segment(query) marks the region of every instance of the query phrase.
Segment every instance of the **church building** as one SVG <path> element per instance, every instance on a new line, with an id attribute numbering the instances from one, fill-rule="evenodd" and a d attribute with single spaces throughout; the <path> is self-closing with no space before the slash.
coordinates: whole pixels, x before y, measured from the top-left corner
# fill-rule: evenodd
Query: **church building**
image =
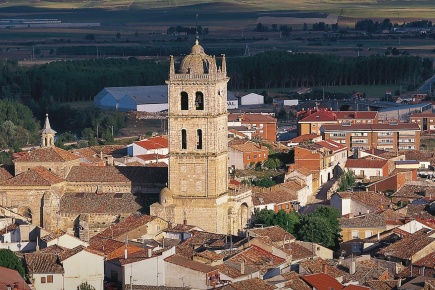
<path id="1" fill-rule="evenodd" d="M 186 223 L 198 226 L 206 231 L 224 234 L 235 234 L 244 229 L 249 221 L 252 207 L 250 192 L 231 194 L 228 189 L 228 147 L 227 84 L 229 80 L 227 76 L 225 55 L 222 56 L 221 66 L 217 65 L 216 57 L 205 54 L 197 39 L 190 54 L 183 58 L 176 73 L 174 59 L 171 55 L 168 85 L 169 106 L 168 111 L 169 166 L 168 179 L 168 186 L 161 191 L 159 203 L 151 204 L 151 215 L 155 215 L 174 223 Z"/>

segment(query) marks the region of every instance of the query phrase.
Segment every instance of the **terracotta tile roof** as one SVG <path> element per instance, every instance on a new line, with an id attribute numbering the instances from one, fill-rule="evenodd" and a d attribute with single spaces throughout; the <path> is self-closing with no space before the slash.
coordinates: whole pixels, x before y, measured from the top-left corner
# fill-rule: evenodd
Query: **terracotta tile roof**
<path id="1" fill-rule="evenodd" d="M 197 250 L 194 249 L 201 247 L 201 249 L 205 249 L 210 248 L 210 249 L 217 248 L 222 249 L 225 247 L 226 243 L 228 237 L 226 235 L 206 232 L 194 230 L 191 231 L 192 236 L 188 239 L 176 246 L 176 253 L 188 259 L 192 259 Z M 239 240 L 235 237 L 233 237 L 233 242 L 235 243 Z"/>
<path id="2" fill-rule="evenodd" d="M 285 283 L 285 287 L 289 287 L 290 289 L 305 290 L 311 290 L 312 288 L 307 285 L 296 272 L 292 271 L 290 273 L 282 274 L 281 274 L 286 281 Z"/>
<path id="3" fill-rule="evenodd" d="M 48 247 L 44 248 L 40 250 L 39 249 L 39 253 L 45 253 L 58 254 L 66 251 L 69 248 L 62 247 L 56 244 L 55 244 Z"/>
<path id="4" fill-rule="evenodd" d="M 395 257 L 401 259 L 409 259 L 416 253 L 424 248 L 430 244 L 435 242 L 435 239 L 429 236 L 434 233 L 426 229 L 422 229 L 412 234 L 404 237 L 400 240 L 378 251 L 378 253 L 382 254 L 386 256 L 390 256 Z"/>
<path id="5" fill-rule="evenodd" d="M 171 226 L 164 231 L 169 232 L 178 232 L 180 233 L 185 232 L 189 232 L 193 230 L 199 230 L 199 227 L 193 225 L 175 224 L 171 224 Z"/>
<path id="6" fill-rule="evenodd" d="M 408 150 L 406 151 L 400 151 L 399 154 L 404 155 L 405 155 L 406 160 L 415 160 L 423 162 L 424 161 L 429 161 L 431 165 L 434 165 L 435 163 L 435 153 L 431 152 L 426 152 L 414 150 Z"/>
<path id="7" fill-rule="evenodd" d="M 250 247 L 231 257 L 227 261 L 240 263 L 245 262 L 246 265 L 252 268 L 256 268 L 258 270 L 263 274 L 270 270 L 270 269 L 275 268 L 286 262 L 286 260 L 270 253 L 256 246 L 250 246 Z"/>
<path id="8" fill-rule="evenodd" d="M 131 181 L 117 169 L 119 168 L 112 166 L 73 166 L 70 171 L 67 177 L 66 176 L 67 181 L 72 182 L 123 182 L 127 183 Z"/>
<path id="9" fill-rule="evenodd" d="M 123 163 L 127 166 L 144 166 L 143 164 L 137 161 L 132 161 L 134 162 L 131 162 Z"/>
<path id="10" fill-rule="evenodd" d="M 65 181 L 65 180 L 52 173 L 44 167 L 38 166 L 39 167 L 32 168 L 26 171 L 25 171 L 18 175 L 5 181 L 1 182 L 1 185 L 10 186 L 49 186 Z"/>
<path id="11" fill-rule="evenodd" d="M 232 133 L 236 136 L 240 138 L 248 138 L 248 135 L 245 134 L 235 129 L 228 129 L 229 134 L 230 133 Z"/>
<path id="12" fill-rule="evenodd" d="M 9 269 L 4 267 L 0 266 L 0 290 L 4 290 L 8 289 L 7 286 L 11 286 L 12 289 L 17 290 L 32 290 L 16 270 Z"/>
<path id="13" fill-rule="evenodd" d="M 347 146 L 333 141 L 331 140 L 325 139 L 327 140 L 320 141 L 316 143 L 318 144 L 329 150 L 333 151 L 334 153 L 348 149 L 347 148 Z"/>
<path id="14" fill-rule="evenodd" d="M 326 112 L 322 111 L 318 111 L 298 121 L 298 123 L 311 122 L 331 122 L 336 123 L 337 121 L 337 116 L 335 112 L 330 111 Z"/>
<path id="15" fill-rule="evenodd" d="M 48 242 L 58 238 L 66 234 L 64 231 L 60 230 L 57 232 L 51 232 L 48 234 L 40 237 L 40 239 L 46 242 Z"/>
<path id="16" fill-rule="evenodd" d="M 235 263 L 227 262 L 227 261 L 222 264 L 216 265 L 216 267 L 219 271 L 221 273 L 233 279 L 248 275 L 255 272 L 255 269 L 248 268 L 247 269 L 245 265 L 245 274 L 241 274 L 240 269 L 240 265 L 239 263 Z"/>
<path id="17" fill-rule="evenodd" d="M 299 143 L 312 140 L 314 139 L 321 138 L 321 136 L 320 135 L 312 134 L 305 134 L 298 136 L 292 139 L 291 140 L 292 143 Z"/>
<path id="18" fill-rule="evenodd" d="M 126 146 L 122 145 L 106 145 L 102 146 L 93 146 L 89 147 L 90 149 L 95 151 L 99 155 L 101 151 L 104 155 L 119 155 L 123 156 L 127 155 L 127 151 Z"/>
<path id="19" fill-rule="evenodd" d="M 304 167 L 297 167 L 299 168 L 295 168 L 294 170 L 303 175 L 306 176 L 312 175 L 312 172 L 306 168 Z M 288 172 L 292 172 L 291 171 L 290 167 Z"/>
<path id="20" fill-rule="evenodd" d="M 136 155 L 136 157 L 141 159 L 145 161 L 151 161 L 163 159 L 167 159 L 168 157 L 168 155 L 154 154 L 144 154 L 142 155 Z"/>
<path id="21" fill-rule="evenodd" d="M 231 290 L 229 289 L 240 290 L 249 290 L 253 289 L 258 290 L 271 290 L 276 289 L 276 287 L 259 278 L 253 278 L 245 280 L 231 283 L 224 287 L 225 290 Z"/>
<path id="22" fill-rule="evenodd" d="M 24 254 L 25 261 L 27 269 L 30 274 L 63 274 L 64 270 L 62 266 L 58 263 L 57 256 L 51 253 L 42 253 L 34 252 L 36 253 Z"/>
<path id="23" fill-rule="evenodd" d="M 379 235 L 379 239 L 378 240 L 378 235 L 376 234 L 370 237 L 363 239 L 364 242 L 369 243 L 378 243 L 383 242 L 389 244 L 393 243 L 398 240 L 402 238 L 404 236 L 410 235 L 411 234 L 398 228 L 394 228 L 392 229 L 386 230 L 380 233 Z"/>
<path id="24" fill-rule="evenodd" d="M 267 147 L 260 145 L 256 143 L 251 142 L 247 142 L 243 144 L 234 145 L 230 145 L 228 146 L 238 151 L 245 152 L 257 152 L 268 153 L 268 151 Z"/>
<path id="25" fill-rule="evenodd" d="M 291 234 L 283 229 L 279 226 L 268 226 L 270 227 L 259 228 L 249 229 L 249 235 L 252 237 L 268 237 L 274 244 L 278 243 L 281 245 L 285 238 L 285 241 L 291 240 L 295 240 L 295 237 Z"/>
<path id="26" fill-rule="evenodd" d="M 430 194 L 435 192 L 435 185 L 420 185 L 408 184 L 404 184 L 398 191 L 393 194 L 393 197 L 402 197 L 411 198 L 415 199 L 427 196 L 431 195 Z"/>
<path id="27" fill-rule="evenodd" d="M 341 290 L 343 287 L 343 285 L 330 275 L 322 273 L 316 273 L 318 274 L 305 275 L 301 276 L 301 280 L 302 279 L 307 283 L 317 290 L 322 290 L 339 289 Z"/>
<path id="28" fill-rule="evenodd" d="M 14 223 L 7 225 L 7 226 L 0 230 L 0 236 L 4 236 L 3 235 L 12 231 L 18 228 L 19 226 L 19 224 L 15 223 Z"/>
<path id="29" fill-rule="evenodd" d="M 99 236 L 94 236 L 90 241 L 87 250 L 103 253 L 105 255 L 106 255 L 108 260 L 117 259 L 124 257 L 125 243 L 108 238 Z M 136 246 L 129 243 L 127 246 L 127 253 L 129 257 L 134 253 L 141 251 L 143 251 L 143 247 Z"/>
<path id="30" fill-rule="evenodd" d="M 273 191 L 269 192 L 259 193 L 254 193 L 252 196 L 253 201 L 254 205 L 259 206 L 257 205 L 272 204 L 279 204 L 297 200 L 297 194 L 293 192 L 285 191 Z"/>
<path id="31" fill-rule="evenodd" d="M 293 261 L 295 261 L 309 258 L 313 256 L 313 254 L 312 250 L 306 248 L 298 243 L 298 241 L 296 241 L 289 244 L 286 244 L 283 251 L 292 256 Z M 283 250 L 283 247 L 279 249 Z M 290 250 L 287 249 L 290 248 Z"/>
<path id="32" fill-rule="evenodd" d="M 237 121 L 240 116 L 242 124 L 251 123 L 256 123 L 254 122 L 261 123 L 276 123 L 277 119 L 269 115 L 265 115 L 256 113 L 251 114 L 237 113 L 230 113 L 228 116 L 228 121 L 233 121 L 231 122 Z"/>
<path id="33" fill-rule="evenodd" d="M 371 120 L 375 119 L 378 114 L 378 112 L 376 111 L 338 111 L 336 112 L 337 116 L 338 121 L 339 120 L 350 119 L 354 120 L 355 119 L 366 119 Z"/>
<path id="34" fill-rule="evenodd" d="M 397 125 L 384 123 L 385 124 L 352 124 L 348 125 L 338 124 L 323 124 L 323 128 L 325 132 L 338 131 L 392 131 L 394 132 L 408 130 L 416 131 L 420 131 L 418 124 L 414 123 L 398 123 Z"/>
<path id="35" fill-rule="evenodd" d="M 350 199 L 359 203 L 373 207 L 377 209 L 382 208 L 386 208 L 391 204 L 390 200 L 383 195 L 381 194 L 376 193 L 372 191 L 358 191 L 354 192 L 338 192 L 337 194 L 343 199 Z"/>
<path id="36" fill-rule="evenodd" d="M 25 155 L 14 160 L 14 163 L 19 162 L 65 162 L 75 160 L 80 158 L 80 157 L 70 152 L 54 146 L 50 147 L 39 148 L 35 150 L 29 152 Z"/>
<path id="37" fill-rule="evenodd" d="M 154 163 L 149 163 L 145 165 L 145 167 L 158 168 L 168 168 L 168 164 L 164 162 L 152 162 Z"/>
<path id="38" fill-rule="evenodd" d="M 283 183 L 281 183 L 280 182 L 279 187 L 284 187 L 285 189 L 289 189 L 297 192 L 301 190 L 307 186 L 304 182 L 298 179 L 291 179 Z"/>
<path id="39" fill-rule="evenodd" d="M 214 252 L 209 250 L 205 250 L 205 251 L 195 253 L 194 256 L 196 256 L 212 261 L 217 261 L 223 259 L 224 256 L 220 254 L 218 254 Z"/>
<path id="40" fill-rule="evenodd" d="M 435 269 L 435 252 L 433 252 L 418 260 L 414 262 L 413 261 L 413 265 L 421 267 L 423 267 Z"/>
<path id="41" fill-rule="evenodd" d="M 434 218 L 434 217 L 429 211 L 430 209 L 429 205 L 423 204 L 419 204 L 415 205 L 413 204 L 409 204 L 406 206 L 407 210 L 406 217 L 409 218 L 420 219 L 425 220 L 425 219 L 429 220 Z"/>
<path id="42" fill-rule="evenodd" d="M 340 226 L 343 228 L 385 228 L 386 226 L 385 219 L 381 216 L 373 214 L 366 214 L 352 218 L 344 218 L 344 217 L 339 219 Z"/>
<path id="43" fill-rule="evenodd" d="M 188 287 L 175 287 L 159 286 L 155 286 L 139 285 L 135 285 L 125 284 L 125 289 L 138 290 L 189 290 L 192 288 Z"/>
<path id="44" fill-rule="evenodd" d="M 89 148 L 79 148 L 81 149 L 76 149 L 70 150 L 68 151 L 80 157 L 81 158 L 81 162 L 85 164 L 101 163 L 105 163 L 105 160 L 100 158 L 95 151 Z"/>
<path id="45" fill-rule="evenodd" d="M 369 259 L 367 260 L 356 261 L 356 270 L 354 274 L 347 273 L 343 278 L 343 283 L 353 282 L 357 282 L 361 285 L 368 281 L 375 280 L 379 280 L 384 279 L 382 275 L 388 275 L 388 270 L 380 266 L 376 263 Z M 350 267 L 350 263 L 347 263 L 346 267 L 348 268 Z"/>
<path id="46" fill-rule="evenodd" d="M 348 285 L 342 288 L 342 290 L 370 290 L 370 288 L 365 286 L 355 285 L 349 284 L 351 285 Z"/>
<path id="47" fill-rule="evenodd" d="M 163 251 L 164 250 L 168 250 L 167 248 L 162 250 L 157 251 L 153 251 L 151 248 L 145 248 L 141 250 L 127 255 L 129 256 L 125 259 L 126 258 L 120 258 L 119 261 L 121 265 L 124 265 L 148 259 L 155 257 L 160 256 Z M 151 256 L 149 255 L 148 250 L 150 249 L 151 251 Z"/>
<path id="48" fill-rule="evenodd" d="M 173 255 L 171 256 L 164 259 L 164 260 L 169 263 L 193 270 L 198 272 L 207 273 L 217 270 L 217 268 L 215 267 L 191 260 L 189 260 L 181 256 L 177 255 Z"/>
<path id="49" fill-rule="evenodd" d="M 130 213 L 138 210 L 142 208 L 141 202 L 141 198 L 130 193 L 104 193 L 100 195 L 93 193 L 65 193 L 60 200 L 60 213 L 102 213 L 111 214 Z"/>
<path id="50" fill-rule="evenodd" d="M 387 281 L 371 280 L 373 281 L 369 281 L 365 282 L 365 285 L 369 287 L 373 290 L 390 290 L 395 289 L 398 283 L 396 280 L 385 280 Z"/>
<path id="51" fill-rule="evenodd" d="M 434 218 L 428 219 L 424 219 L 416 218 L 415 220 L 432 229 L 435 229 L 435 220 Z"/>
<path id="52" fill-rule="evenodd" d="M 98 235 L 102 237 L 107 237 L 116 238 L 137 228 L 143 226 L 156 219 L 156 217 L 138 213 L 135 213 L 120 221 L 119 223 L 111 225 L 111 226 L 100 233 Z"/>
<path id="53" fill-rule="evenodd" d="M 147 139 L 135 142 L 133 143 L 139 146 L 148 150 L 159 149 L 168 148 L 168 140 L 167 136 L 155 136 L 157 137 L 152 137 Z"/>
<path id="54" fill-rule="evenodd" d="M 347 168 L 382 168 L 387 165 L 388 161 L 388 160 L 367 159 L 347 159 L 345 166 Z"/>
<path id="55" fill-rule="evenodd" d="M 11 178 L 13 177 L 13 174 L 11 172 L 9 167 L 4 165 L 0 165 L 0 182 Z"/>
<path id="56" fill-rule="evenodd" d="M 300 267 L 304 267 L 302 268 L 309 273 L 314 274 L 322 273 L 323 271 L 323 267 L 326 267 L 326 271 L 328 275 L 333 277 L 335 278 L 342 277 L 347 273 L 331 265 L 327 264 L 328 263 L 324 260 L 320 258 L 316 258 L 314 259 L 310 259 L 301 261 L 300 263 Z"/>

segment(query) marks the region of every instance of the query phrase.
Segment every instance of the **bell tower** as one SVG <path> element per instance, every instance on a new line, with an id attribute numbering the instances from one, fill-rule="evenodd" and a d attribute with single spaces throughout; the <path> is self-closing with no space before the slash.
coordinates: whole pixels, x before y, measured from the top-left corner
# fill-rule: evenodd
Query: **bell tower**
<path id="1" fill-rule="evenodd" d="M 48 114 L 46 114 L 46 117 L 43 129 L 40 131 L 41 135 L 41 147 L 49 147 L 54 146 L 54 139 L 55 135 L 57 132 L 51 128 L 48 116 Z"/>
<path id="2" fill-rule="evenodd" d="M 174 59 L 171 55 L 168 85 L 169 106 L 168 113 L 169 165 L 168 187 L 161 192 L 160 203 L 165 209 L 151 206 L 151 214 L 158 215 L 157 210 L 161 212 L 161 217 L 176 223 L 186 223 L 198 226 L 208 231 L 220 233 L 228 233 L 228 173 L 227 164 L 228 160 L 227 103 L 227 76 L 225 55 L 222 56 L 221 66 L 217 65 L 215 57 L 207 55 L 197 39 L 190 53 L 182 59 L 177 72 Z"/>

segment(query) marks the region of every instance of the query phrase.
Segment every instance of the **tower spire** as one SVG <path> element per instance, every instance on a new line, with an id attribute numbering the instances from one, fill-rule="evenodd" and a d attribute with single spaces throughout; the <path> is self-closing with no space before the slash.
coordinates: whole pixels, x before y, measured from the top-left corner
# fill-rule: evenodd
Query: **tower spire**
<path id="1" fill-rule="evenodd" d="M 54 146 L 54 137 L 57 132 L 51 128 L 48 116 L 48 114 L 46 114 L 46 117 L 43 129 L 40 131 L 41 137 L 41 147 L 47 147 Z"/>

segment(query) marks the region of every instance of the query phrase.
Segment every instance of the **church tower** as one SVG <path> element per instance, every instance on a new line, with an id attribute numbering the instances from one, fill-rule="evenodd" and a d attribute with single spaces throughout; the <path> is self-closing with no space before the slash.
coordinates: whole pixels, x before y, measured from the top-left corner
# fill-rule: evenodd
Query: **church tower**
<path id="1" fill-rule="evenodd" d="M 227 84 L 229 80 L 227 76 L 225 55 L 222 59 L 221 66 L 218 66 L 215 57 L 205 54 L 202 46 L 197 39 L 190 53 L 182 59 L 178 72 L 176 72 L 174 58 L 170 57 L 170 68 L 168 84 L 169 107 L 168 112 L 169 166 L 168 187 L 162 190 L 160 198 L 160 205 L 155 204 L 151 206 L 151 215 L 157 215 L 174 223 L 186 223 L 198 226 L 207 231 L 228 234 L 231 223 L 228 211 L 232 211 L 228 189 L 228 149 Z"/>
<path id="2" fill-rule="evenodd" d="M 41 147 L 49 147 L 54 146 L 54 137 L 57 132 L 51 128 L 48 116 L 48 114 L 46 114 L 46 117 L 43 129 L 40 131 L 41 135 Z"/>

